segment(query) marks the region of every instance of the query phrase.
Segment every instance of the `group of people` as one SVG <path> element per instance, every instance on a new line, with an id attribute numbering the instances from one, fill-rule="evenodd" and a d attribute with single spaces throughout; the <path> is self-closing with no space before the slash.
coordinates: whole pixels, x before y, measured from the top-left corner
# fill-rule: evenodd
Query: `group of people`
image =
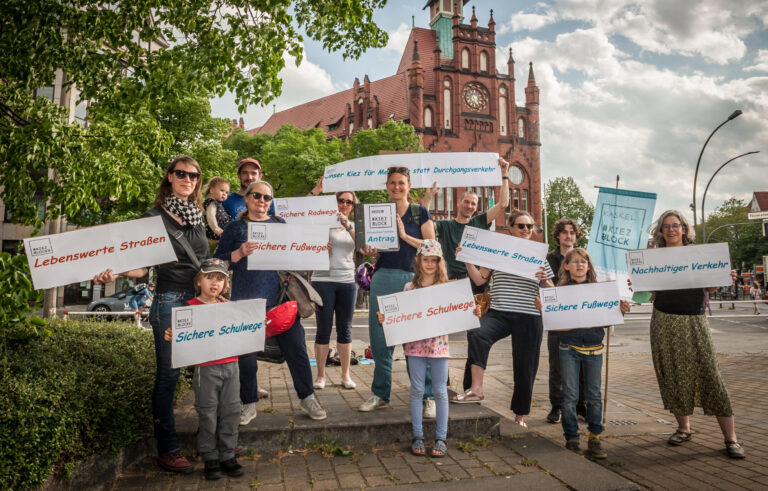
<path id="1" fill-rule="evenodd" d="M 526 427 L 543 336 L 538 288 L 596 281 L 593 263 L 584 249 L 573 247 L 581 234 L 575 221 L 563 218 L 555 225 L 554 238 L 558 246 L 533 280 L 456 261 L 460 239 L 466 225 L 487 228 L 504 214 L 509 201 L 508 162 L 499 158 L 503 182 L 498 204 L 477 215 L 478 196 L 470 190 L 461 196 L 455 219 L 434 221 L 427 208 L 412 199 L 409 168 L 388 168 L 386 191 L 396 205 L 399 251 L 378 251 L 370 247 L 360 252 L 377 258 L 370 288 L 369 331 L 374 370 L 370 396 L 358 409 L 368 413 L 389 404 L 392 382 L 393 347 L 387 347 L 376 299 L 380 296 L 470 277 L 475 292 L 490 292 L 490 307 L 484 315 L 476 308 L 481 327 L 467 332 L 468 358 L 463 379 L 463 391 L 452 399 L 457 404 L 484 400 L 483 377 L 492 345 L 510 335 L 512 340 L 514 384 L 511 406 L 517 424 Z M 285 223 L 270 211 L 275 190 L 263 179 L 260 162 L 250 158 L 237 162 L 240 190 L 228 194 L 229 182 L 212 180 L 207 184 L 205 205 L 201 199 L 202 171 L 197 161 L 181 155 L 169 163 L 153 206 L 143 216 L 161 216 L 178 261 L 156 266 L 156 294 L 149 313 L 155 341 L 156 369 L 152 405 L 159 466 L 172 472 L 190 473 L 194 467 L 181 453 L 174 422 L 173 397 L 180 370 L 171 367 L 170 314 L 174 307 L 224 301 L 231 288 L 230 300 L 265 298 L 268 310 L 276 305 L 281 284 L 277 271 L 247 270 L 247 256 L 255 252 L 256 243 L 247 241 L 248 222 Z M 651 335 L 653 358 L 664 406 L 677 417 L 678 428 L 668 441 L 675 446 L 692 440 L 690 418 L 695 404 L 718 418 L 730 457 L 744 457 L 744 450 L 736 439 L 732 407 L 715 359 L 703 303 L 703 289 L 655 292 Z M 330 270 L 314 273 L 312 284 L 324 301 L 316 316 L 315 357 L 319 361 L 314 381 L 300 318 L 275 338 L 287 363 L 302 411 L 317 421 L 327 417 L 314 392 L 326 388 L 325 364 L 334 317 L 344 390 L 357 386 L 350 376 L 351 324 L 357 291 L 354 279 L 354 226 L 349 217 L 357 200 L 354 191 L 336 193 L 339 227 L 330 230 Z M 243 471 L 236 459 L 238 425 L 246 425 L 256 417 L 256 402 L 269 394 L 257 385 L 258 356 L 254 353 L 207 363 L 195 368 L 195 406 L 199 415 L 198 452 L 205 462 L 205 478 L 242 475 Z M 579 452 L 578 413 L 585 415 L 589 431 L 589 454 L 602 459 L 606 455 L 600 443 L 602 405 L 600 391 L 604 327 L 549 332 L 551 423 L 562 422 L 567 448 Z M 437 417 L 437 432 L 429 456 L 441 457 L 447 454 L 449 345 L 447 335 L 406 344 L 404 348 L 411 385 L 410 406 L 413 430 L 412 453 L 426 455 L 421 417 Z M 653 236 L 660 247 L 684 246 L 693 242 L 693 231 L 680 212 L 668 211 L 660 217 Z M 536 223 L 526 211 L 513 211 L 507 221 L 510 235 L 533 241 Z M 109 269 L 93 278 L 96 284 L 114 281 L 117 277 L 144 278 L 149 272 L 147 267 L 118 273 Z M 322 193 L 322 178 L 308 194 Z M 211 259 L 208 237 L 218 241 Z M 436 190 L 434 186 L 423 199 L 428 202 Z M 622 313 L 628 311 L 629 303 L 621 302 Z"/>

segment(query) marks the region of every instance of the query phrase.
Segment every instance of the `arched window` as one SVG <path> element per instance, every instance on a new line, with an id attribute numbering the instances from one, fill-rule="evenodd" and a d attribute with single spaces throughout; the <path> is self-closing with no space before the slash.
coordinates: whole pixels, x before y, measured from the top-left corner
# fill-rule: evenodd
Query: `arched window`
<path id="1" fill-rule="evenodd" d="M 461 68 L 464 69 L 469 69 L 470 67 L 470 54 L 469 49 L 465 48 L 463 48 L 461 54 Z"/>
<path id="2" fill-rule="evenodd" d="M 528 204 L 528 191 L 525 189 L 522 190 L 521 208 L 522 210 L 529 211 Z"/>
<path id="3" fill-rule="evenodd" d="M 523 118 L 518 119 L 518 136 L 521 140 L 525 138 L 525 123 Z"/>
<path id="4" fill-rule="evenodd" d="M 484 72 L 488 71 L 488 65 L 487 67 L 488 60 L 488 56 L 486 52 L 485 51 L 481 51 L 479 59 L 479 63 L 480 71 Z"/>
<path id="5" fill-rule="evenodd" d="M 370 117 L 368 117 L 367 121 L 367 125 L 369 129 L 372 129 L 372 118 Z"/>
<path id="6" fill-rule="evenodd" d="M 443 115 L 444 126 L 447 130 L 451 128 L 451 84 L 449 80 L 444 80 L 443 99 Z"/>
<path id="7" fill-rule="evenodd" d="M 499 117 L 498 116 L 499 124 L 499 131 L 500 135 L 507 135 L 507 103 L 506 88 L 502 86 L 499 90 L 499 103 L 498 107 Z"/>
<path id="8" fill-rule="evenodd" d="M 425 107 L 424 111 L 423 122 L 423 127 L 428 128 L 432 127 L 432 111 L 430 107 Z"/>

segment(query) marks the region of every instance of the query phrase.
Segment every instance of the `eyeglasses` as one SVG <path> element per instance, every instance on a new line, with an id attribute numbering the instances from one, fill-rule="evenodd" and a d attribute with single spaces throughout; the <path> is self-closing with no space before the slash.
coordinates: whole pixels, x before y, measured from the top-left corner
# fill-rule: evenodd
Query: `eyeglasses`
<path id="1" fill-rule="evenodd" d="M 351 200 L 343 199 L 337 199 L 338 204 L 351 205 L 355 203 Z"/>
<path id="2" fill-rule="evenodd" d="M 201 174 L 197 172 L 190 172 L 183 170 L 179 169 L 175 169 L 172 171 L 176 178 L 182 180 L 188 177 L 190 181 L 197 181 L 201 176 Z"/>
<path id="3" fill-rule="evenodd" d="M 535 224 L 525 223 L 527 224 L 519 223 L 518 223 L 514 225 L 516 225 L 518 229 L 523 230 L 527 228 L 529 230 L 533 229 L 534 225 Z"/>
<path id="4" fill-rule="evenodd" d="M 682 223 L 675 223 L 671 224 L 663 224 L 661 228 L 665 231 L 674 230 L 678 230 L 682 227 Z"/>
<path id="5" fill-rule="evenodd" d="M 252 192 L 251 195 L 255 200 L 263 199 L 263 201 L 268 202 L 270 202 L 273 198 L 274 197 L 268 194 L 264 194 L 257 192 Z"/>

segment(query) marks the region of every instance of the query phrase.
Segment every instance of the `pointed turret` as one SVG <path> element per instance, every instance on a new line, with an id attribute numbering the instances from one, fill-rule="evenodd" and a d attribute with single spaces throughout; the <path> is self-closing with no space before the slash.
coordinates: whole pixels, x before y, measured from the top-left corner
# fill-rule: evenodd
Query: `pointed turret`
<path id="1" fill-rule="evenodd" d="M 526 136 L 527 141 L 538 143 L 539 141 L 539 90 L 536 84 L 532 64 L 530 61 L 529 66 L 529 71 L 528 84 L 525 90 L 526 101 L 525 105 L 528 112 L 528 130 Z"/>
<path id="2" fill-rule="evenodd" d="M 493 9 L 490 9 L 490 17 L 488 25 L 489 29 L 491 32 L 495 32 L 495 25 L 496 25 L 495 21 L 493 17 Z"/>
<path id="3" fill-rule="evenodd" d="M 472 16 L 470 20 L 470 24 L 473 29 L 476 29 L 477 27 L 478 20 L 475 13 L 475 8 L 473 5 L 472 10 Z"/>
<path id="4" fill-rule="evenodd" d="M 528 85 L 529 87 L 533 86 L 537 86 L 536 85 L 532 64 L 532 62 L 529 62 L 529 68 Z"/>
<path id="5" fill-rule="evenodd" d="M 413 46 L 412 60 L 410 68 L 408 70 L 408 108 L 410 124 L 418 130 L 422 127 L 423 103 L 423 95 L 424 83 L 423 70 L 418 49 L 418 41 L 414 39 Z"/>

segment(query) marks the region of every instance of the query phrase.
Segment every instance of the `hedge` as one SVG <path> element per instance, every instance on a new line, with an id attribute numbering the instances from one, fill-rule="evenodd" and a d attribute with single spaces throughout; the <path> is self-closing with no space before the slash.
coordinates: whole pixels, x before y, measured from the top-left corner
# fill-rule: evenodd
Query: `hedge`
<path id="1" fill-rule="evenodd" d="M 112 453 L 151 434 L 151 395 L 155 369 L 152 332 L 124 323 L 100 322 L 83 322 L 52 320 L 48 325 L 50 337 L 19 342 L 7 337 L 0 339 L 0 462 L 0 482 L 3 488 L 18 489 L 41 486 L 49 476 L 66 477 L 74 467 L 75 462 L 91 455 Z"/>

